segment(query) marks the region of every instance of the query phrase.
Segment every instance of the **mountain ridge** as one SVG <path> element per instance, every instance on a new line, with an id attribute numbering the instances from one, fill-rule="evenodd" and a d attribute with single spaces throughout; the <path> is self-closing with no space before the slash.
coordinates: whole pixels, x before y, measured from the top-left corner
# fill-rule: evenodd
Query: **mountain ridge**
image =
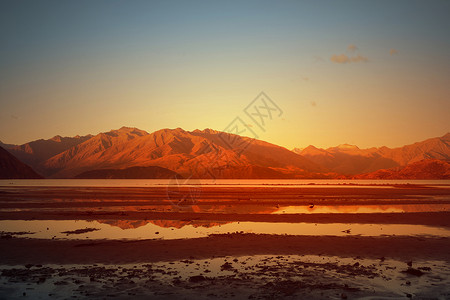
<path id="1" fill-rule="evenodd" d="M 82 173 L 95 171 L 104 176 L 117 176 L 127 169 L 137 167 L 161 167 L 187 178 L 257 178 L 261 179 L 306 178 L 352 178 L 358 175 L 370 174 L 379 170 L 390 170 L 391 176 L 406 176 L 404 171 L 402 174 L 395 172 L 408 165 L 425 160 L 450 161 L 450 132 L 441 137 L 433 138 L 396 148 L 380 147 L 362 149 L 354 145 L 344 144 L 324 149 L 311 145 L 302 149 L 289 150 L 283 147 L 260 140 L 223 132 L 208 128 L 200 130 L 187 131 L 181 128 L 170 129 L 164 128 L 151 133 L 134 127 L 123 127 L 94 135 L 63 137 L 58 135 L 46 140 L 41 139 L 20 145 L 12 145 L 7 151 L 42 175 L 52 178 L 72 178 Z M 411 167 L 414 171 L 411 176 L 417 177 L 418 165 L 426 169 L 426 164 L 422 163 Z M 128 176 L 136 176 L 132 171 Z M 149 172 L 145 177 L 152 176 Z"/>
<path id="2" fill-rule="evenodd" d="M 69 137 L 64 137 L 57 135 L 47 140 L 40 139 L 23 144 L 10 147 L 6 150 L 16 157 L 22 162 L 33 167 L 37 171 L 39 172 L 39 164 L 44 161 L 55 155 L 91 138 L 92 135 Z"/>
<path id="3" fill-rule="evenodd" d="M 450 164 L 448 161 L 444 161 L 435 159 L 424 159 L 424 160 L 413 162 L 405 166 L 388 169 L 381 169 L 370 173 L 362 174 L 352 177 L 355 179 L 419 179 L 423 180 L 430 179 L 450 179 Z"/>
<path id="4" fill-rule="evenodd" d="M 318 148 L 311 145 L 303 149 L 296 148 L 292 150 L 305 157 L 319 165 L 334 172 L 349 176 L 373 172 L 377 170 L 394 168 L 403 166 L 426 159 L 437 159 L 445 161 L 450 160 L 450 132 L 442 136 L 429 139 L 400 147 L 393 148 L 389 148 L 385 146 L 362 149 L 354 145 L 349 145 L 345 144 L 335 147 L 330 147 L 326 149 Z"/>
<path id="5" fill-rule="evenodd" d="M 117 130 L 99 134 L 45 161 L 40 167 L 47 175 L 55 178 L 60 177 L 72 177 L 89 169 L 103 169 L 107 168 L 118 169 L 136 166 L 159 166 L 173 171 L 187 177 L 192 176 L 202 178 L 210 176 L 224 178 L 239 178 L 243 176 L 253 178 L 264 178 L 293 177 L 296 171 L 308 173 L 321 173 L 324 169 L 285 148 L 266 142 L 208 129 L 203 130 L 187 131 L 180 128 L 174 129 L 163 129 L 150 133 L 130 128 L 122 128 Z M 233 145 L 228 144 L 226 139 L 238 141 Z M 247 145 L 246 150 L 242 151 L 241 145 Z"/>

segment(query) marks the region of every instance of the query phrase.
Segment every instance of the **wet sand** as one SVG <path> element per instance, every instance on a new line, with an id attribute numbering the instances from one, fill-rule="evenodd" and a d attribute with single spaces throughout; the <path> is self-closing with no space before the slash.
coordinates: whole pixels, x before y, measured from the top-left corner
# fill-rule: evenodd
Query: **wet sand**
<path id="1" fill-rule="evenodd" d="M 188 259 L 193 257 L 202 259 L 210 257 L 272 254 L 273 255 L 324 255 L 331 256 L 377 258 L 383 257 L 407 261 L 419 259 L 424 260 L 444 260 L 450 262 L 450 238 L 434 238 L 401 236 L 397 237 L 362 237 L 352 236 L 344 237 L 324 236 L 320 237 L 312 236 L 292 236 L 249 234 L 233 234 L 213 235 L 206 238 L 170 240 L 141 240 L 137 241 L 111 240 L 102 240 L 88 241 L 27 239 L 22 238 L 0 239 L 0 245 L 1 263 L 10 265 L 23 264 L 70 264 L 103 263 L 112 264 L 152 262 Z"/>

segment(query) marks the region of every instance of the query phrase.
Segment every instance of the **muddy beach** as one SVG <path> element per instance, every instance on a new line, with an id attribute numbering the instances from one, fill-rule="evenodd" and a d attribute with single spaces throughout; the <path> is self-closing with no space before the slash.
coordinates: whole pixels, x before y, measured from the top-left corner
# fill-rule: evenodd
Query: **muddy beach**
<path id="1" fill-rule="evenodd" d="M 8 299 L 24 298 L 64 298 L 175 299 L 395 299 L 401 298 L 428 299 L 446 299 L 450 297 L 449 283 L 450 239 L 450 189 L 444 186 L 381 186 L 247 187 L 225 187 L 203 186 L 199 189 L 187 186 L 176 187 L 176 193 L 168 193 L 168 187 L 137 188 L 73 187 L 0 187 L 0 272 L 0 297 Z"/>

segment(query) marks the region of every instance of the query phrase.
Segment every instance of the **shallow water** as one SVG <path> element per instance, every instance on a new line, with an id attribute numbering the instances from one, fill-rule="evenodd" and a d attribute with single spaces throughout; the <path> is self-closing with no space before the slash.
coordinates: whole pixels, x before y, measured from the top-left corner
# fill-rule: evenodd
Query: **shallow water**
<path id="1" fill-rule="evenodd" d="M 291 206 L 281 207 L 273 214 L 303 214 L 326 213 L 352 213 L 356 214 L 369 213 L 402 213 L 425 212 L 439 212 L 450 211 L 450 204 L 405 204 L 403 205 L 324 205 L 311 207 L 307 206 Z"/>
<path id="2" fill-rule="evenodd" d="M 100 201 L 89 200 L 89 207 L 81 206 L 77 207 L 77 202 L 74 198 L 69 201 L 65 201 L 66 205 L 60 205 L 63 207 L 54 207 L 51 200 L 39 205 L 45 207 L 33 207 L 33 202 L 27 207 L 0 208 L 0 212 L 20 212 L 31 211 L 54 212 L 62 212 L 66 211 L 75 212 L 84 212 L 88 211 L 95 212 L 156 212 L 204 213 L 225 214 L 329 214 L 339 214 L 343 213 L 348 214 L 385 213 L 405 213 L 428 212 L 446 212 L 450 211 L 450 204 L 392 204 L 370 205 L 316 205 L 312 207 L 309 205 L 298 205 L 282 206 L 270 204 L 258 203 L 251 205 L 236 205 L 232 204 L 214 205 L 203 204 L 187 205 L 169 205 L 163 202 L 158 205 L 128 205 L 120 200 L 112 200 L 108 199 L 109 204 L 105 204 Z M 86 204 L 86 200 L 81 200 L 80 203 Z M 119 201 L 121 205 L 114 204 Z M 58 203 L 58 201 L 53 202 Z"/>
<path id="3" fill-rule="evenodd" d="M 37 239 L 102 240 L 134 240 L 151 239 L 164 240 L 201 238 L 216 234 L 239 233 L 310 236 L 420 236 L 420 244 L 428 237 L 450 237 L 450 229 L 420 225 L 382 224 L 243 222 L 196 220 L 195 213 L 210 213 L 213 220 L 216 214 L 291 214 L 291 216 L 267 216 L 273 219 L 300 221 L 295 214 L 339 214 L 394 213 L 392 218 L 414 212 L 449 212 L 450 208 L 447 189 L 435 194 L 420 193 L 431 189 L 417 189 L 417 195 L 398 194 L 388 195 L 396 188 L 385 184 L 411 184 L 450 187 L 450 181 L 353 181 L 331 180 L 233 180 L 176 182 L 164 180 L 30 180 L 0 181 L 2 196 L 2 212 L 4 220 L 0 220 L 0 229 L 6 251 L 10 242 L 14 243 L 16 238 Z M 322 256 L 270 256 L 212 257 L 202 260 L 195 259 L 195 250 L 185 256 L 186 260 L 132 265 L 86 265 L 0 266 L 0 299 L 28 298 L 103 298 L 107 297 L 169 299 L 178 298 L 197 299 L 266 299 L 291 297 L 305 299 L 341 298 L 342 294 L 348 295 L 348 299 L 392 299 L 423 296 L 439 299 L 450 298 L 450 272 L 447 261 L 413 262 L 414 268 L 425 267 L 423 276 L 415 276 L 402 272 L 408 269 L 406 263 L 397 260 L 349 258 Z M 316 190 L 308 190 L 311 195 L 304 198 L 294 197 L 287 200 L 267 193 L 265 188 L 254 200 L 249 193 L 240 195 L 239 189 L 231 189 L 229 195 L 216 192 L 188 205 L 168 197 L 161 186 L 167 186 L 168 193 L 184 185 L 197 191 L 200 185 L 216 187 L 312 187 L 365 187 L 375 183 L 377 196 L 372 199 L 371 190 L 336 190 L 344 196 L 316 195 Z M 153 190 L 149 189 L 109 189 L 107 196 L 95 196 L 99 189 L 82 188 L 91 186 L 104 187 L 159 187 L 159 194 L 141 193 L 127 194 L 129 190 Z M 87 216 L 97 220 L 7 220 L 11 216 L 16 218 L 57 219 L 66 215 L 74 217 Z M 180 220 L 150 220 L 161 218 L 177 218 L 177 214 L 162 216 L 150 212 L 181 212 Z M 58 187 L 69 186 L 81 188 L 54 188 L 63 194 L 48 192 L 41 186 Z M 27 254 L 17 262 L 27 265 Z M 141 220 L 125 220 L 136 215 L 142 216 Z M 330 218 L 348 221 L 345 215 Z M 340 202 L 321 201 L 326 197 Z M 385 194 L 377 188 L 387 188 Z M 124 212 L 144 212 L 130 214 Z M 25 242 L 40 243 L 34 240 Z"/>
<path id="4" fill-rule="evenodd" d="M 356 224 L 334 223 L 329 224 L 297 223 L 244 222 L 226 222 L 163 220 L 144 221 L 136 220 L 106 220 L 102 221 L 66 220 L 35 220 L 31 221 L 13 220 L 0 221 L 0 227 L 4 234 L 9 233 L 20 232 L 21 237 L 47 239 L 181 239 L 206 237 L 213 234 L 223 234 L 239 232 L 243 233 L 289 235 L 342 236 L 356 235 L 363 236 L 391 236 L 395 235 L 416 236 L 429 236 L 450 237 L 450 229 L 420 225 L 378 224 Z M 71 231 L 87 229 L 92 231 L 80 233 L 70 233 Z"/>

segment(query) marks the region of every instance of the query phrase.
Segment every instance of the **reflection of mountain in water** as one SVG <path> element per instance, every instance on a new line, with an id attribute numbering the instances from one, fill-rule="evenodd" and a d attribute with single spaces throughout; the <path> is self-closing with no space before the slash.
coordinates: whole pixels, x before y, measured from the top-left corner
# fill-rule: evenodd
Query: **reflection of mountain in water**
<path id="1" fill-rule="evenodd" d="M 97 222 L 114 226 L 118 227 L 122 229 L 133 229 L 144 226 L 150 223 L 158 226 L 164 228 L 174 228 L 179 229 L 185 226 L 189 225 L 195 227 L 193 228 L 202 227 L 209 228 L 226 224 L 231 222 L 222 221 L 218 221 L 214 222 L 206 220 L 97 220 Z"/>
<path id="2" fill-rule="evenodd" d="M 179 229 L 185 226 L 190 225 L 196 228 L 201 227 L 209 228 L 226 224 L 231 222 L 221 221 L 195 220 L 195 213 L 238 214 L 271 214 L 279 209 L 271 205 L 203 205 L 192 205 L 190 206 L 173 206 L 171 210 L 174 211 L 186 213 L 193 213 L 192 219 L 176 220 L 98 220 L 99 223 L 108 224 L 112 226 L 116 226 L 122 229 L 131 229 L 141 227 L 151 223 L 160 227 L 167 228 L 175 228 Z M 133 207 L 134 209 L 129 210 L 137 210 Z"/>

